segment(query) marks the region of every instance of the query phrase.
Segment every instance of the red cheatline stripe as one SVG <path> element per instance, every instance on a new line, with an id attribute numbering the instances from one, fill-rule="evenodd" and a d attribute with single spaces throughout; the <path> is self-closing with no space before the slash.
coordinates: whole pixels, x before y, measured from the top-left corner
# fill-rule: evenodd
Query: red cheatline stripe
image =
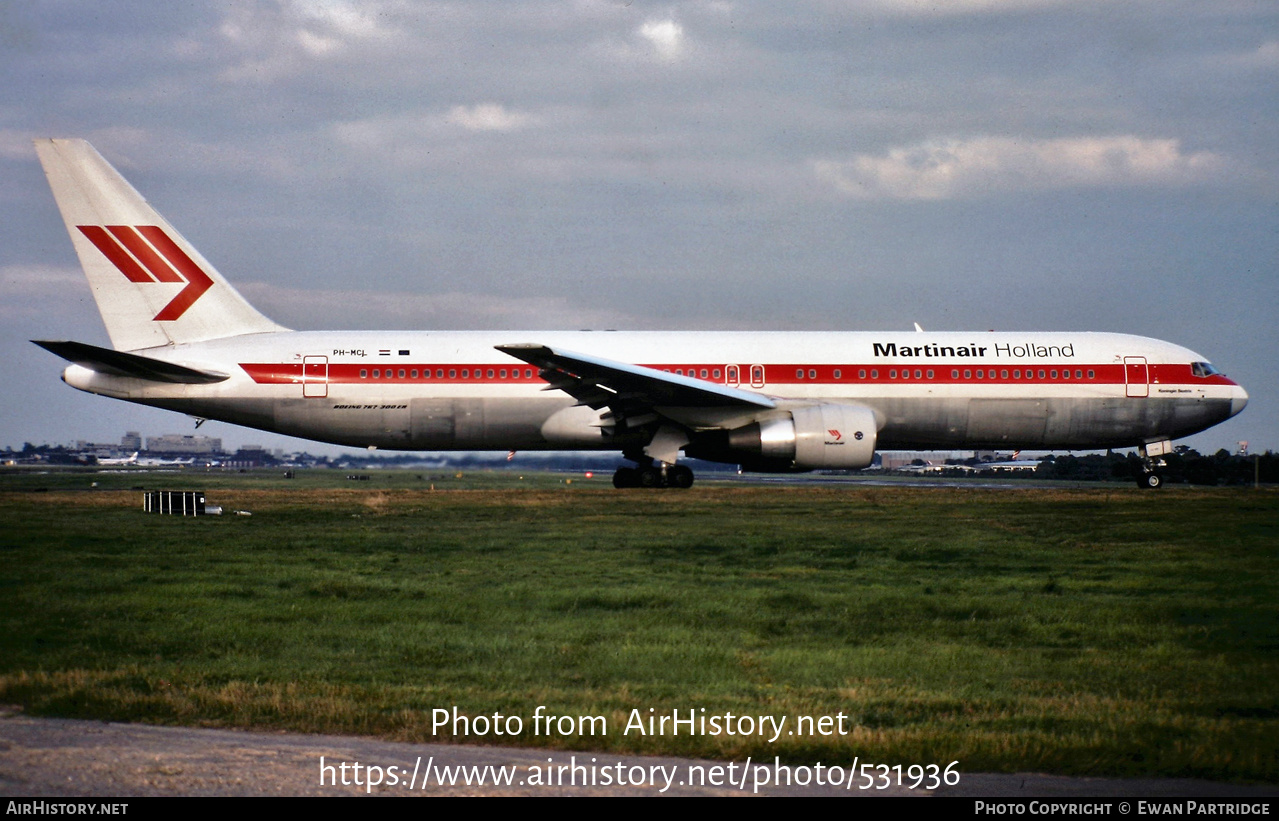
<path id="1" fill-rule="evenodd" d="M 190 282 L 154 319 L 158 321 L 169 321 L 179 319 L 193 303 L 214 284 L 210 277 L 157 226 L 138 226 L 138 230 L 164 257 L 175 268 Z"/>
<path id="2" fill-rule="evenodd" d="M 887 378 L 888 369 L 878 365 L 870 366 L 855 364 L 841 366 L 843 379 L 795 380 L 789 377 L 798 365 L 767 366 L 768 385 L 773 388 L 786 388 L 817 384 L 856 387 L 894 387 L 900 385 L 1017 387 L 1022 386 L 1113 386 L 1125 384 L 1122 365 L 1094 364 L 1082 368 L 1094 371 L 1094 378 L 1074 379 L 1072 367 L 1070 379 L 1037 378 L 1037 367 L 1031 379 L 955 379 L 950 376 L 951 368 L 937 368 L 933 379 L 914 379 L 906 380 Z M 328 379 L 329 383 L 376 384 L 380 383 L 495 384 L 542 384 L 544 380 L 533 375 L 537 371 L 526 366 L 516 368 L 506 367 L 509 376 L 487 376 L 490 369 L 499 375 L 502 368 L 494 363 L 428 363 L 416 362 L 396 363 L 395 368 L 375 367 L 375 360 L 362 363 L 328 363 Z M 1176 387 L 1235 384 L 1224 377 L 1193 378 L 1188 364 L 1151 364 L 1151 384 L 1166 387 Z M 241 367 L 258 383 L 285 383 L 298 381 L 304 371 L 298 363 L 241 363 Z M 880 367 L 880 377 L 871 378 L 868 372 Z M 685 366 L 648 365 L 659 370 Z M 867 378 L 856 378 L 860 369 L 867 369 Z M 725 384 L 712 378 L 709 384 Z M 404 378 L 399 375 L 400 369 L 406 371 Z M 411 376 L 413 370 L 418 370 L 418 377 Z M 829 364 L 815 367 L 831 369 Z"/>
<path id="3" fill-rule="evenodd" d="M 99 226 L 77 226 L 80 231 L 133 283 L 150 283 L 154 281 L 148 273 L 109 235 L 105 229 Z"/>
<path id="4" fill-rule="evenodd" d="M 141 262 L 152 275 L 160 282 L 177 283 L 185 282 L 138 234 L 133 227 L 125 225 L 111 225 L 106 227 L 108 231 L 120 241 L 137 260 Z"/>

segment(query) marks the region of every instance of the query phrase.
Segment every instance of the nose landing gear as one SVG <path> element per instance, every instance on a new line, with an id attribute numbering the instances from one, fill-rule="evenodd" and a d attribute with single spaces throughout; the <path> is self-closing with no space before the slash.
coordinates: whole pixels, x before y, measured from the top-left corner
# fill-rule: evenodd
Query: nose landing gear
<path id="1" fill-rule="evenodd" d="M 1158 470 L 1166 465 L 1161 457 L 1172 450 L 1171 441 L 1165 440 L 1164 441 L 1148 443 L 1138 447 L 1138 452 L 1141 459 L 1141 470 L 1137 477 L 1136 482 L 1139 488 L 1155 490 L 1162 487 L 1164 483 L 1163 475 Z"/>

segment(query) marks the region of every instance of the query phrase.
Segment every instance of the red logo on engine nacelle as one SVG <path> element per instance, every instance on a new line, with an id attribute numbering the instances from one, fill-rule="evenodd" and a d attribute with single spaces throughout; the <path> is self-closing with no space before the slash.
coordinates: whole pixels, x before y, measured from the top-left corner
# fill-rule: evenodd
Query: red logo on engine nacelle
<path id="1" fill-rule="evenodd" d="M 159 226 L 149 225 L 130 226 L 124 225 L 105 226 L 77 226 L 82 233 L 114 264 L 129 281 L 137 284 L 154 283 L 182 283 L 186 285 L 152 320 L 156 321 L 172 321 L 178 319 L 215 283 Z"/>
<path id="2" fill-rule="evenodd" d="M 840 431 L 836 429 L 828 429 L 828 433 L 837 441 L 841 440 L 842 438 Z"/>

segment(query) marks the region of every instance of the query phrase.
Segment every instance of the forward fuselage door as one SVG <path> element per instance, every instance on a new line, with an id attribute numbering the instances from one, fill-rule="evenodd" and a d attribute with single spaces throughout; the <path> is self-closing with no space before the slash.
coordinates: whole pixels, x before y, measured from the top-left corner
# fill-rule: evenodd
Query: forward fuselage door
<path id="1" fill-rule="evenodd" d="M 328 363 L 327 356 L 319 355 L 303 356 L 303 396 L 307 398 L 327 398 L 328 384 Z"/>
<path id="2" fill-rule="evenodd" d="M 1144 398 L 1149 396 L 1149 368 L 1145 357 L 1139 356 L 1126 356 L 1124 360 L 1126 389 L 1126 396 L 1134 398 Z"/>

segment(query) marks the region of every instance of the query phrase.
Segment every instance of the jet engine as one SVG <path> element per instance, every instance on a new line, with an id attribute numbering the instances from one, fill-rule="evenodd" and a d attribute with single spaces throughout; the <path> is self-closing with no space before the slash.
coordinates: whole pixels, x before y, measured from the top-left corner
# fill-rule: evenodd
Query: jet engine
<path id="1" fill-rule="evenodd" d="M 862 406 L 839 404 L 817 404 L 793 408 L 782 414 L 767 417 L 727 432 L 727 447 L 747 469 L 762 471 L 804 471 L 822 469 L 860 469 L 870 466 L 875 450 L 878 428 L 873 410 Z"/>

